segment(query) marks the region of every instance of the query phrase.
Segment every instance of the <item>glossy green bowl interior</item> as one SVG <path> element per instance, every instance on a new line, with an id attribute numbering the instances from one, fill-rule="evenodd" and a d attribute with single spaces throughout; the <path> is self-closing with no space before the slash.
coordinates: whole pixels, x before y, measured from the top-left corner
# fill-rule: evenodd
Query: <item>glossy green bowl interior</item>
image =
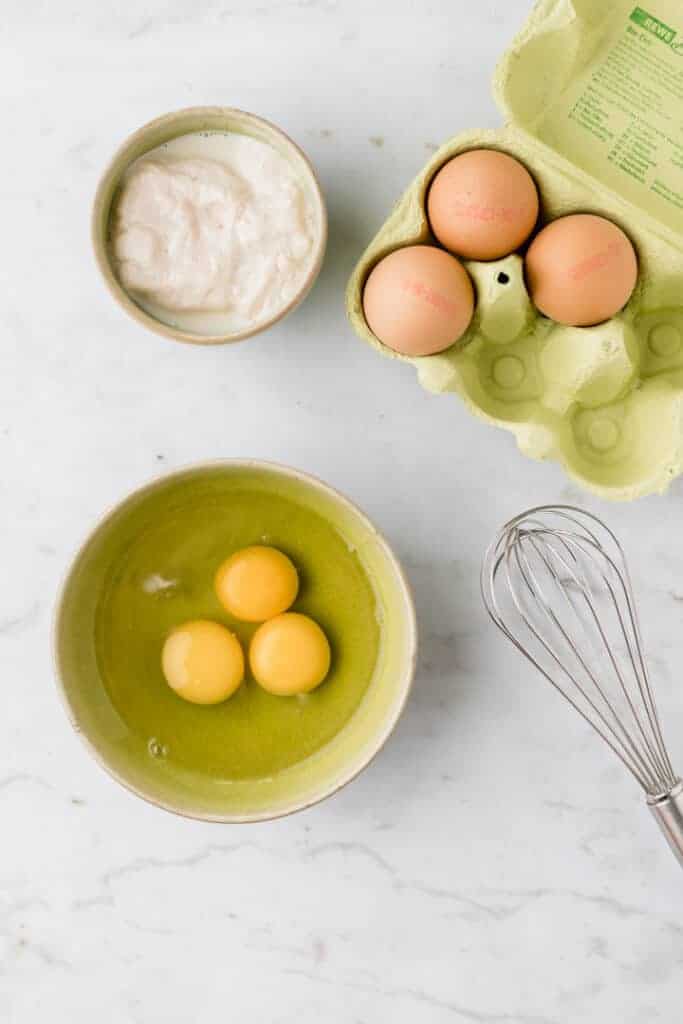
<path id="1" fill-rule="evenodd" d="M 167 476 L 134 493 L 105 518 L 84 544 L 69 573 L 58 608 L 55 635 L 57 669 L 69 715 L 97 759 L 119 781 L 145 799 L 178 813 L 209 820 L 248 821 L 280 816 L 325 798 L 356 775 L 376 753 L 392 730 L 406 699 L 414 670 L 416 631 L 412 600 L 398 563 L 371 523 L 344 498 L 310 477 L 274 465 L 235 461 L 200 466 Z M 254 627 L 230 619 L 217 602 L 212 585 L 216 566 L 236 548 L 258 542 L 272 543 L 289 553 L 300 571 L 301 587 L 294 609 L 313 615 L 326 629 L 334 652 L 331 674 L 318 690 L 304 698 L 278 698 L 264 693 L 249 677 L 235 696 L 220 706 L 206 708 L 187 704 L 169 690 L 161 673 L 159 655 L 168 628 L 190 618 L 215 618 L 236 631 L 246 648 Z"/>

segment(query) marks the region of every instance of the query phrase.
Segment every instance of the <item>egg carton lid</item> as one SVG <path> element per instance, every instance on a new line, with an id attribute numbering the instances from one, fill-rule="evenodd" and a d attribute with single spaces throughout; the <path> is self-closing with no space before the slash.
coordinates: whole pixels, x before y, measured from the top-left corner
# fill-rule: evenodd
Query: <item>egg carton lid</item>
<path id="1" fill-rule="evenodd" d="M 679 0 L 650 0 L 646 9 L 627 0 L 540 0 L 498 65 L 493 82 L 494 97 L 503 114 L 513 126 L 542 146 L 553 160 L 598 183 L 644 214 L 657 232 L 681 249 L 683 230 L 683 123 L 679 114 L 683 100 L 683 8 Z"/>

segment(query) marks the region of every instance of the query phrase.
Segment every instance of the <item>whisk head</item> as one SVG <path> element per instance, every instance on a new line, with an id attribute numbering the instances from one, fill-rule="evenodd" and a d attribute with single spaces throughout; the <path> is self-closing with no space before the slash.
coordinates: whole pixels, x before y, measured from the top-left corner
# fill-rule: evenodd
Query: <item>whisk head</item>
<path id="1" fill-rule="evenodd" d="M 544 506 L 520 514 L 503 527 L 485 554 L 481 578 L 482 597 L 491 618 L 518 650 L 522 652 L 583 717 L 618 756 L 648 795 L 653 796 L 671 791 L 677 780 L 665 747 L 645 661 L 635 603 L 625 556 L 615 536 L 596 516 L 570 506 Z"/>

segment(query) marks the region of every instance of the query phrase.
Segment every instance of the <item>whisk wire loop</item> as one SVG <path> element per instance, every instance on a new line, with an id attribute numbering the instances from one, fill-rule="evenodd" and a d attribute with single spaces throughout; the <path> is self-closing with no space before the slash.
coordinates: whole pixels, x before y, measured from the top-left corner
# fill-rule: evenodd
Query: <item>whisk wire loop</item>
<path id="1" fill-rule="evenodd" d="M 646 792 L 652 796 L 669 791 L 677 782 L 666 748 L 650 682 L 629 572 L 621 546 L 612 531 L 593 515 L 571 506 L 544 506 L 519 515 L 504 526 L 486 553 L 481 576 L 482 595 L 490 617 L 517 649 L 524 654 L 604 740 Z"/>
<path id="2" fill-rule="evenodd" d="M 563 626 L 561 621 L 549 605 L 539 584 L 538 593 L 544 600 L 543 609 L 566 643 L 567 647 L 587 676 L 604 705 L 602 712 L 579 680 L 573 680 L 585 699 L 614 739 L 625 744 L 643 773 L 652 779 L 649 767 L 629 735 L 623 724 L 617 717 L 598 678 Z M 604 631 L 591 600 L 585 581 L 579 578 L 569 563 L 550 546 L 549 548 L 572 583 L 571 587 L 567 586 L 567 577 L 562 578 L 556 575 L 551 564 L 533 539 L 532 546 L 552 574 L 551 578 L 558 584 L 561 595 L 576 617 L 589 642 L 593 645 L 591 634 L 585 629 L 584 622 L 574 601 L 575 587 L 586 604 L 630 708 L 637 720 L 637 713 L 626 689 L 620 671 L 607 642 Z M 565 676 L 569 675 L 568 668 L 554 651 L 554 660 Z M 565 537 L 566 545 L 571 550 L 571 538 Z"/>

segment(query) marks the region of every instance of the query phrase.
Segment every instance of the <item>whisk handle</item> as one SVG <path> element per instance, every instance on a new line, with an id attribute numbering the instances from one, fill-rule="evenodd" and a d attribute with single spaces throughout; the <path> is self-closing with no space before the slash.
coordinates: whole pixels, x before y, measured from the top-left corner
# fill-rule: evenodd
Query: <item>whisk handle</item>
<path id="1" fill-rule="evenodd" d="M 683 781 L 679 780 L 676 784 L 668 793 L 658 796 L 648 797 L 648 804 L 654 816 L 679 862 L 683 867 Z"/>

